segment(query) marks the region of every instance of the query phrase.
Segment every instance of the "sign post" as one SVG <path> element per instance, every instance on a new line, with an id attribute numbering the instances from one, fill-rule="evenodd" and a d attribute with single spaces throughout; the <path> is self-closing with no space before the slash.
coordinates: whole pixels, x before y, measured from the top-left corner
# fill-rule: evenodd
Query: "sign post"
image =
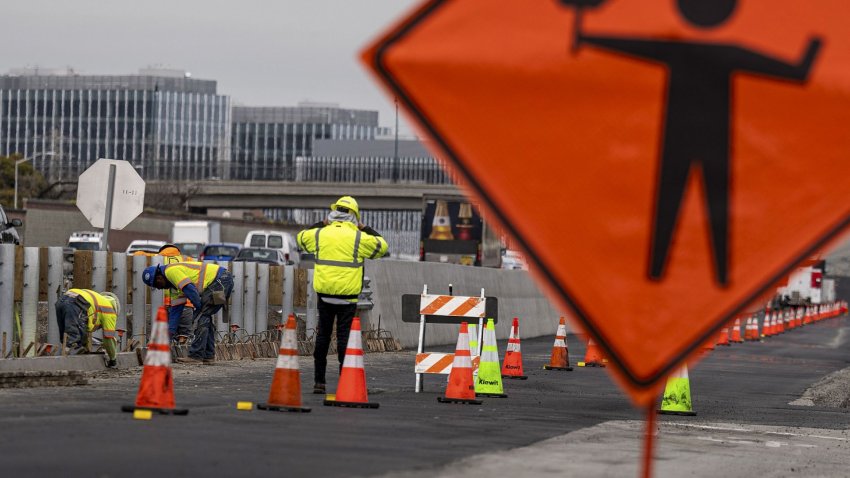
<path id="1" fill-rule="evenodd" d="M 128 161 L 120 160 L 100 159 L 80 175 L 77 194 L 77 206 L 93 226 L 105 230 L 101 250 L 107 250 L 109 233 L 111 229 L 121 230 L 136 218 L 143 211 L 145 187 L 145 182 Z"/>
<path id="2" fill-rule="evenodd" d="M 364 51 L 363 60 L 439 156 L 459 176 L 466 188 L 527 254 L 537 281 L 603 347 L 617 381 L 640 408 L 654 407 L 667 376 L 697 353 L 726 323 L 773 293 L 774 284 L 845 231 L 850 223 L 850 201 L 835 179 L 850 176 L 846 125 L 850 119 L 850 32 L 844 27 L 850 18 L 850 3 L 844 1 L 748 0 L 542 0 L 537 2 L 476 0 L 429 0 Z"/>

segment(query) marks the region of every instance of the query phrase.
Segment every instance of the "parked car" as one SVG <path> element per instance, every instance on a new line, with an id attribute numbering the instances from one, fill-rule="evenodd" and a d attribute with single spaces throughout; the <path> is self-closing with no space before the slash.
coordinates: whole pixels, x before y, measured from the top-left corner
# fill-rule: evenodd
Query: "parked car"
<path id="1" fill-rule="evenodd" d="M 19 219 L 9 219 L 1 204 L 0 206 L 0 244 L 12 244 L 16 245 L 20 244 L 20 238 L 15 228 L 22 226 L 22 221 Z"/>
<path id="2" fill-rule="evenodd" d="M 278 249 L 260 248 L 242 248 L 233 260 L 235 262 L 260 262 L 275 265 L 284 265 L 288 263 L 282 251 Z"/>
<path id="3" fill-rule="evenodd" d="M 224 262 L 233 260 L 241 248 L 241 245 L 237 243 L 221 243 L 217 244 L 211 244 L 206 246 L 201 253 L 199 259 L 201 261 L 222 261 Z"/>
<path id="4" fill-rule="evenodd" d="M 199 258 L 204 249 L 205 245 L 204 243 L 191 242 L 185 242 L 181 243 L 173 243 L 180 250 L 182 255 L 197 259 Z"/>
<path id="5" fill-rule="evenodd" d="M 160 248 L 166 244 L 166 241 L 148 240 L 133 240 L 126 250 L 126 254 L 132 254 L 138 251 L 146 253 L 155 254 L 159 252 Z"/>
<path id="6" fill-rule="evenodd" d="M 256 230 L 248 233 L 244 242 L 244 247 L 279 249 L 283 253 L 287 264 L 294 264 L 298 263 L 299 259 L 297 244 L 293 235 L 287 232 L 270 230 Z"/>

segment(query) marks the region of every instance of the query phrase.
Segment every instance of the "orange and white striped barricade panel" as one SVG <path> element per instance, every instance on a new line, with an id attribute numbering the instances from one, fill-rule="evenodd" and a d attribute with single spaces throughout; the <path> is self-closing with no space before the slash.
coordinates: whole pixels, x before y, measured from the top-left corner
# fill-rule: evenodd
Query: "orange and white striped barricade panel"
<path id="1" fill-rule="evenodd" d="M 428 353 L 424 349 L 426 328 L 426 324 L 443 324 L 478 323 L 477 331 L 479 348 L 481 343 L 485 317 L 492 318 L 497 322 L 497 299 L 493 297 L 486 297 L 482 288 L 480 296 L 459 296 L 440 294 L 428 294 L 428 285 L 424 285 L 422 294 L 403 294 L 402 299 L 402 322 L 418 322 L 420 327 L 416 362 L 414 368 L 416 379 L 415 392 L 421 392 L 424 380 L 424 375 L 428 373 L 441 374 L 450 374 L 453 354 Z M 477 371 L 478 361 L 473 359 L 473 369 Z M 480 350 L 472 353 L 473 357 L 480 354 Z"/>
<path id="2" fill-rule="evenodd" d="M 450 374 L 452 367 L 454 357 L 454 353 L 433 353 L 425 352 L 416 354 L 415 369 L 415 373 L 420 374 Z M 473 374 L 477 372 L 480 361 L 480 356 L 474 356 L 472 359 Z"/>

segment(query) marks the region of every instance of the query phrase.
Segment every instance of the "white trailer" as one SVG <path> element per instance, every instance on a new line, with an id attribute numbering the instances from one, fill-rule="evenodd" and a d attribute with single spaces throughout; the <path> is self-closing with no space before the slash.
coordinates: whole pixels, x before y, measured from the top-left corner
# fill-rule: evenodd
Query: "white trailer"
<path id="1" fill-rule="evenodd" d="M 206 245 L 221 242 L 220 237 L 220 224 L 215 221 L 176 221 L 173 226 L 171 238 L 171 243 L 198 243 Z"/>

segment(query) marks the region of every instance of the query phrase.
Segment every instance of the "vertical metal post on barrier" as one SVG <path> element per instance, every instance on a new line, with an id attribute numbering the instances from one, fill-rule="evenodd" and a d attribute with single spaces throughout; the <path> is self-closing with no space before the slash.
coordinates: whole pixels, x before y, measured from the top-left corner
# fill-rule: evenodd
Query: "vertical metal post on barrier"
<path id="1" fill-rule="evenodd" d="M 421 354 L 424 350 L 425 332 L 426 325 L 425 321 L 426 315 L 420 315 L 420 324 L 418 346 L 417 350 L 417 354 Z M 415 393 L 418 393 L 423 390 L 424 386 L 424 374 L 420 373 L 416 373 L 415 389 Z M 428 293 L 428 288 L 426 283 L 423 287 L 423 291 L 422 294 L 424 295 Z"/>
<path id="2" fill-rule="evenodd" d="M 106 292 L 107 264 L 107 256 L 108 252 L 104 249 L 99 251 L 93 251 L 92 260 L 92 289 L 97 292 Z M 95 332 L 91 335 L 101 341 L 102 341 L 102 330 L 100 329 Z"/>
<path id="3" fill-rule="evenodd" d="M 256 333 L 256 319 L 257 283 L 257 262 L 245 262 L 244 285 L 244 299 L 243 316 L 244 328 L 247 334 L 252 335 Z"/>
<path id="4" fill-rule="evenodd" d="M 37 342 L 37 313 L 39 289 L 39 249 L 36 247 L 25 247 L 24 252 L 22 300 L 22 331 L 21 350 L 29 349 L 26 356 L 35 356 L 38 345 Z M 32 347 L 28 346 L 32 343 Z"/>
<path id="5" fill-rule="evenodd" d="M 232 271 L 231 271 L 234 281 L 233 291 L 231 297 L 231 318 L 230 325 L 235 326 L 244 327 L 243 309 L 244 289 L 244 262 L 232 262 Z"/>
<path id="6" fill-rule="evenodd" d="M 47 336 L 47 342 L 51 344 L 57 345 L 61 344 L 55 306 L 56 303 L 63 292 L 64 280 L 64 256 L 62 247 L 50 247 L 47 249 L 48 263 L 47 292 L 46 290 L 48 311 Z"/>
<path id="7" fill-rule="evenodd" d="M 158 310 L 164 303 L 164 293 L 163 289 L 151 288 L 150 321 L 151 324 L 155 323 Z M 164 257 L 159 255 L 151 256 L 151 265 L 164 265 Z M 147 323 L 145 323 L 145 331 L 147 331 Z"/>
<path id="8" fill-rule="evenodd" d="M 269 276 L 270 272 L 269 264 L 261 263 L 257 265 L 257 285 L 256 310 L 255 333 L 261 333 L 268 330 L 269 293 Z M 285 324 L 285 321 L 280 322 Z"/>
<path id="9" fill-rule="evenodd" d="M 14 328 L 14 293 L 15 285 L 14 281 L 15 263 L 15 246 L 11 244 L 0 245 L 0 348 L 1 358 L 5 358 L 12 349 Z"/>
<path id="10" fill-rule="evenodd" d="M 223 308 L 215 314 L 214 319 L 217 332 L 226 332 L 225 328 L 226 326 L 224 320 L 224 313 L 225 309 L 229 309 L 229 304 L 227 307 Z M 214 263 L 230 271 L 229 263 L 226 261 L 204 261 L 204 263 Z"/>
<path id="11" fill-rule="evenodd" d="M 318 325 L 317 308 L 317 296 L 313 287 L 314 273 L 314 269 L 309 269 L 307 272 L 307 279 L 306 290 L 307 294 L 306 313 L 306 329 L 317 329 Z"/>
<path id="12" fill-rule="evenodd" d="M 125 253 L 112 253 L 112 281 L 110 291 L 116 295 L 119 299 L 120 305 L 120 313 L 117 317 L 116 324 L 117 329 L 127 330 L 127 325 L 126 317 L 127 311 L 127 278 L 126 269 L 127 265 Z"/>
<path id="13" fill-rule="evenodd" d="M 288 265 L 284 267 L 283 289 L 282 306 L 282 318 L 286 319 L 291 314 L 294 312 L 293 298 L 295 289 L 294 282 L 294 266 Z"/>
<path id="14" fill-rule="evenodd" d="M 98 292 L 102 292 L 106 290 L 107 264 L 107 251 L 93 251 L 92 256 L 92 278 L 91 285 L 92 289 Z"/>
<path id="15" fill-rule="evenodd" d="M 143 345 L 146 343 L 146 331 L 145 327 L 146 311 L 146 292 L 147 288 L 142 279 L 142 274 L 147 262 L 146 257 L 142 256 L 132 256 L 132 294 L 133 300 L 132 315 L 133 319 L 132 326 L 127 333 L 130 338 L 138 334 L 142 334 L 141 341 Z"/>

